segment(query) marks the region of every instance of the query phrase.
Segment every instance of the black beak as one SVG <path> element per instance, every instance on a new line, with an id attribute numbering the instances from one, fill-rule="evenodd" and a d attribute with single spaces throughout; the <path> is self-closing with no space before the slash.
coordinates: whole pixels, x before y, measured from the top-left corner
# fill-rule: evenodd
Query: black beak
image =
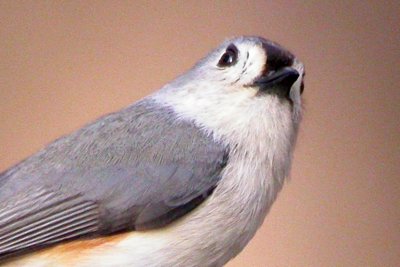
<path id="1" fill-rule="evenodd" d="M 283 89 L 288 88 L 289 90 L 294 83 L 297 79 L 298 79 L 299 75 L 298 71 L 290 67 L 286 67 L 279 70 L 270 72 L 266 76 L 262 76 L 257 79 L 254 83 L 258 86 L 263 90 L 267 90 L 269 88 L 276 87 L 280 87 Z"/>
<path id="2" fill-rule="evenodd" d="M 290 67 L 285 67 L 275 71 L 271 71 L 267 73 L 267 75 L 259 77 L 253 84 L 259 87 L 259 92 L 261 93 L 274 94 L 280 97 L 289 99 L 290 90 L 292 86 L 295 82 L 298 79 L 299 75 L 298 71 Z"/>

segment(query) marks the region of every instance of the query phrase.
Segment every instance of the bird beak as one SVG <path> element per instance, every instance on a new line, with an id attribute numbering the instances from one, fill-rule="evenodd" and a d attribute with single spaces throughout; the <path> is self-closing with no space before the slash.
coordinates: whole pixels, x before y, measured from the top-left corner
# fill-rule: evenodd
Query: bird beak
<path id="1" fill-rule="evenodd" d="M 268 72 L 266 76 L 261 76 L 254 81 L 254 84 L 259 87 L 260 87 L 261 90 L 267 90 L 272 87 L 280 87 L 283 89 L 290 89 L 292 85 L 293 85 L 300 75 L 298 71 L 293 68 L 289 67 L 285 67 L 281 69 L 280 70 Z"/>

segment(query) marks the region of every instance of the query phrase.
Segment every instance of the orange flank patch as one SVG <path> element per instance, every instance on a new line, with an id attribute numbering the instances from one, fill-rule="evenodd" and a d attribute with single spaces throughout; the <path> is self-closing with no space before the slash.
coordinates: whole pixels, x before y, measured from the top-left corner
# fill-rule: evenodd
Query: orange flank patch
<path id="1" fill-rule="evenodd" d="M 111 245 L 117 243 L 123 239 L 131 233 L 123 233 L 121 234 L 113 235 L 105 237 L 101 237 L 92 239 L 86 239 L 73 241 L 63 244 L 58 245 L 54 247 L 47 249 L 43 252 L 50 251 L 53 253 L 66 253 L 73 252 L 71 253 L 79 252 L 83 252 L 86 250 L 91 250 L 95 248 L 106 244 L 110 244 Z"/>
<path id="2" fill-rule="evenodd" d="M 11 259 L 4 265 L 12 267 L 17 266 L 19 267 L 24 266 L 35 266 L 35 264 L 39 264 L 39 266 L 72 266 L 79 262 L 93 250 L 98 249 L 103 249 L 105 251 L 133 233 L 129 233 L 124 233 L 110 236 L 91 239 L 83 239 L 60 244 L 55 246 L 39 250 L 35 252 L 29 253 L 22 256 Z"/>

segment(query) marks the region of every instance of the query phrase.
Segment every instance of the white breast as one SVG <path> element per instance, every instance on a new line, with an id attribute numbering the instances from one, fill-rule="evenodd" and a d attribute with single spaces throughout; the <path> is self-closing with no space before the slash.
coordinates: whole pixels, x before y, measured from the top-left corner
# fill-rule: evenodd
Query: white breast
<path id="1" fill-rule="evenodd" d="M 239 253 L 254 235 L 283 185 L 284 178 L 288 176 L 291 163 L 291 156 L 297 132 L 298 120 L 293 118 L 292 107 L 287 103 L 282 103 L 278 97 L 256 98 L 253 91 L 236 90 L 228 94 L 208 95 L 212 100 L 203 101 L 192 91 L 186 94 L 183 90 L 177 94 L 167 94 L 159 93 L 152 97 L 162 104 L 169 104 L 180 115 L 180 119 L 191 120 L 217 140 L 225 142 L 230 148 L 229 161 L 223 172 L 222 179 L 213 193 L 204 203 L 187 215 L 168 226 L 158 230 L 131 233 L 117 242 L 104 244 L 93 249 L 82 252 L 76 260 L 70 258 L 69 265 L 84 267 L 93 266 L 133 266 L 160 267 L 183 266 L 187 267 L 208 266 L 221 266 Z M 55 266 L 41 257 L 31 258 L 27 266 Z M 202 90 L 208 89 L 202 86 Z"/>
<path id="2" fill-rule="evenodd" d="M 283 105 L 278 98 L 271 98 L 268 103 L 264 102 L 259 105 L 254 105 L 246 112 L 255 112 L 257 116 L 241 114 L 242 111 L 230 108 L 230 112 L 236 112 L 237 125 L 221 127 L 214 127 L 214 124 L 224 124 L 224 113 L 210 121 L 202 121 L 201 116 L 196 117 L 200 126 L 207 127 L 212 127 L 215 138 L 222 138 L 229 143 L 231 150 L 228 163 L 225 169 L 221 180 L 211 197 L 191 213 L 162 230 L 135 233 L 126 238 L 112 248 L 113 252 L 105 254 L 101 252 L 101 248 L 97 251 L 93 251 L 87 258 L 88 262 L 95 258 L 98 266 L 155 266 L 159 267 L 182 266 L 221 266 L 239 253 L 251 239 L 263 221 L 267 213 L 289 172 L 291 160 L 291 155 L 297 129 L 290 111 L 290 105 Z M 271 110 L 275 112 L 274 117 L 270 115 Z M 264 118 L 258 114 L 265 114 Z"/>

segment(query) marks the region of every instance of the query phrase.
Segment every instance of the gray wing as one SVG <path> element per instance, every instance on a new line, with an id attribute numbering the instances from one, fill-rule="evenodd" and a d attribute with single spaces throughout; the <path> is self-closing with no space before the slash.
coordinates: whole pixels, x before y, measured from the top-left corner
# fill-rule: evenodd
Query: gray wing
<path id="1" fill-rule="evenodd" d="M 161 108 L 148 100 L 132 106 L 120 112 L 109 115 L 78 131 L 51 144 L 43 150 L 0 175 L 0 258 L 36 248 L 58 243 L 62 241 L 107 235 L 123 231 L 159 228 L 168 224 L 192 210 L 205 200 L 217 185 L 227 161 L 227 148 L 206 135 L 191 123 L 177 119 L 172 111 L 166 108 Z"/>

